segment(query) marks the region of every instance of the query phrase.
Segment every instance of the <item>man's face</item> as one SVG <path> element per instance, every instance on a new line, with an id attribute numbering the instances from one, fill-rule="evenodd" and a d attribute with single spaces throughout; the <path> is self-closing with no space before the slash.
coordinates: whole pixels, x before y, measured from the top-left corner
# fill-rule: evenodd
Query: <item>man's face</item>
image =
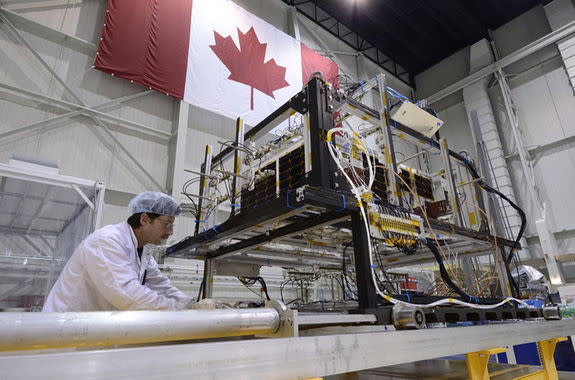
<path id="1" fill-rule="evenodd" d="M 143 229 L 144 237 L 147 243 L 159 245 L 161 244 L 173 234 L 173 229 L 175 218 L 176 217 L 172 216 L 162 215 L 152 220 L 147 214 L 142 214 L 143 220 L 141 220 Z"/>

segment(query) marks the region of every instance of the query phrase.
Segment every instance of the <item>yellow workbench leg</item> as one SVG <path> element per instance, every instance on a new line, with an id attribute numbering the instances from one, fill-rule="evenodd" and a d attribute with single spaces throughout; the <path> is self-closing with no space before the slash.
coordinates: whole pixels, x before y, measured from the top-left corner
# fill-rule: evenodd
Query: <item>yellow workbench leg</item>
<path id="1" fill-rule="evenodd" d="M 555 338 L 541 341 L 537 342 L 540 354 L 541 363 L 544 368 L 545 380 L 558 380 L 558 376 L 556 367 L 554 359 L 554 353 L 556 346 L 558 342 L 567 340 L 566 336 L 559 338 Z"/>
<path id="2" fill-rule="evenodd" d="M 555 338 L 537 342 L 537 346 L 539 351 L 541 363 L 544 368 L 542 370 L 513 379 L 515 380 L 558 380 L 558 375 L 554 359 L 554 353 L 557 342 L 567 340 L 567 338 L 564 337 L 560 338 Z"/>
<path id="3" fill-rule="evenodd" d="M 507 350 L 504 348 L 495 348 L 469 353 L 466 354 L 466 362 L 469 378 L 471 380 L 489 380 L 488 363 L 489 357 L 493 354 L 501 353 Z"/>

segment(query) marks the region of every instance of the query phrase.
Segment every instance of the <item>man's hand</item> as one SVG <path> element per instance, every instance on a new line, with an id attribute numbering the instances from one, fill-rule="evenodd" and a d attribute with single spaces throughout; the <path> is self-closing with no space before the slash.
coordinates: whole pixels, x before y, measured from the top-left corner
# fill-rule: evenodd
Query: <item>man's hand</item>
<path id="1" fill-rule="evenodd" d="M 225 303 L 214 300 L 215 299 L 206 298 L 198 302 L 192 301 L 187 304 L 186 308 L 189 309 L 199 310 L 214 309 L 224 309 L 230 307 L 225 304 Z"/>

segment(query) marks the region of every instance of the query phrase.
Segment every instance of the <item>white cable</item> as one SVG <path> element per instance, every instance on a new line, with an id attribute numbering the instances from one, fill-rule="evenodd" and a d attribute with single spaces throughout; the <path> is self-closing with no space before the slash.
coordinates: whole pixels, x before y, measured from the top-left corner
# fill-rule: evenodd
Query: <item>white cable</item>
<path id="1" fill-rule="evenodd" d="M 360 211 L 366 228 L 370 268 L 372 276 L 372 281 L 377 294 L 392 304 L 396 304 L 400 303 L 406 305 L 423 308 L 429 308 L 446 304 L 455 304 L 480 309 L 491 309 L 496 308 L 510 301 L 515 301 L 524 306 L 529 306 L 528 304 L 518 299 L 509 297 L 496 304 L 488 305 L 481 305 L 468 303 L 457 299 L 449 298 L 442 299 L 429 304 L 415 304 L 396 299 L 384 293 L 380 290 L 376 280 L 375 266 L 373 264 L 373 255 L 371 243 L 371 238 L 369 224 L 363 205 L 363 201 L 358 191 L 357 187 L 345 171 L 339 159 L 339 152 L 336 153 L 337 147 L 331 140 L 331 135 L 335 132 L 340 131 L 345 132 L 349 132 L 346 128 L 339 127 L 328 130 L 327 141 L 328 150 L 334 161 L 350 185 L 352 192 L 357 200 Z M 364 145 L 365 152 L 368 156 L 368 165 L 370 172 L 370 184 L 373 182 L 371 176 L 372 167 L 369 160 L 369 155 Z"/>

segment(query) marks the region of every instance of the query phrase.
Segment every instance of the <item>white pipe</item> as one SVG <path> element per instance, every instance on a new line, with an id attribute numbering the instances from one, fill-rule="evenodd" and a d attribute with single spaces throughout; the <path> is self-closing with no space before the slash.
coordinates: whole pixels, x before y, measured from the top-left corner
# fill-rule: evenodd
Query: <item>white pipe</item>
<path id="1" fill-rule="evenodd" d="M 138 311 L 92 312 L 42 313 L 0 313 L 0 351 L 72 347 L 88 347 L 184 340 L 273 333 L 279 328 L 280 320 L 279 312 L 272 308 L 255 309 L 192 310 L 180 311 Z"/>

